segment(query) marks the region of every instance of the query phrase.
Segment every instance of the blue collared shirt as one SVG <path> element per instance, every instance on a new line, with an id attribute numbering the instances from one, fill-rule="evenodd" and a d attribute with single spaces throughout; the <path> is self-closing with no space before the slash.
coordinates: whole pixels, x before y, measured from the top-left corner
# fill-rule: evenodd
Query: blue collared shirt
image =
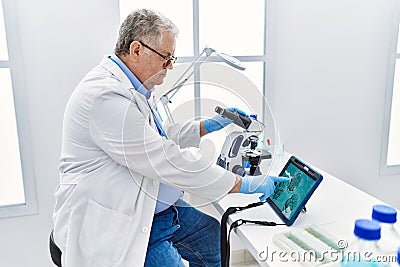
<path id="1" fill-rule="evenodd" d="M 176 202 L 183 194 L 182 191 L 168 185 L 161 183 L 160 184 L 156 206 L 155 213 L 158 213 L 166 209 Z M 138 79 L 119 58 L 114 54 L 108 57 L 118 65 L 131 82 L 136 91 L 137 91 L 146 97 L 147 101 L 150 98 L 151 94 L 154 89 L 148 90 L 143 85 Z M 163 130 L 161 125 L 158 121 L 153 114 L 153 118 L 159 131 L 160 135 L 167 137 L 164 130 Z"/>
<path id="2" fill-rule="evenodd" d="M 154 89 L 149 90 L 145 88 L 135 75 L 131 72 L 125 64 L 114 54 L 112 54 L 109 58 L 118 65 L 131 82 L 136 91 L 137 91 L 146 97 L 147 101 L 150 98 L 151 94 Z"/>

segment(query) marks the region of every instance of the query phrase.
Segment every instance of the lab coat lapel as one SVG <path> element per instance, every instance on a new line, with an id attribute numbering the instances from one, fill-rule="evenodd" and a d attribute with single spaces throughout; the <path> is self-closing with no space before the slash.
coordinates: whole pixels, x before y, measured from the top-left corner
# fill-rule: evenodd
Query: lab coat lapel
<path id="1" fill-rule="evenodd" d="M 126 75 L 123 72 L 118 65 L 113 62 L 113 61 L 109 59 L 109 56 L 105 56 L 100 64 L 102 66 L 115 76 L 121 83 L 121 87 L 123 88 L 127 88 L 125 89 L 128 90 L 133 87 L 130 81 Z"/>
<path id="2" fill-rule="evenodd" d="M 120 67 L 108 58 L 110 56 L 105 56 L 102 61 L 101 65 L 114 75 L 120 81 L 123 88 L 126 88 L 126 92 L 131 96 L 132 101 L 136 102 L 138 108 L 148 119 L 149 123 L 152 128 L 157 129 L 151 113 L 152 113 L 145 97 L 145 96 L 137 92 L 133 87 L 129 79 L 120 68 Z"/>

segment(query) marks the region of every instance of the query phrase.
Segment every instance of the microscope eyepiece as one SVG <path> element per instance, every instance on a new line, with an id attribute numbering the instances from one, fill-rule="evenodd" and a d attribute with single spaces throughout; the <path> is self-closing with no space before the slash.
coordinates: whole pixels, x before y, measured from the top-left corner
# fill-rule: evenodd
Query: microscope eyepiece
<path id="1" fill-rule="evenodd" d="M 215 108 L 215 112 L 216 112 L 222 116 L 229 119 L 233 121 L 233 123 L 244 129 L 248 129 L 251 123 L 252 122 L 250 118 L 243 115 L 238 112 L 234 111 L 231 111 L 227 109 L 222 108 L 218 106 Z"/>

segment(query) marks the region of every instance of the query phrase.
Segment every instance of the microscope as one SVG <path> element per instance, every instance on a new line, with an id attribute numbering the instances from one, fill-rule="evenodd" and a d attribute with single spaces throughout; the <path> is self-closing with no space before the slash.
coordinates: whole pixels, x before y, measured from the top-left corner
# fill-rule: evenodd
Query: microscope
<path id="1" fill-rule="evenodd" d="M 253 116 L 247 117 L 235 111 L 230 111 L 217 106 L 214 110 L 222 116 L 232 120 L 235 125 L 239 126 L 242 130 L 232 132 L 227 136 L 216 164 L 241 176 L 248 175 L 261 175 L 260 166 L 261 160 L 267 159 L 271 159 L 271 154 L 267 151 L 263 149 L 257 148 L 260 133 L 262 133 L 264 126 Z"/>

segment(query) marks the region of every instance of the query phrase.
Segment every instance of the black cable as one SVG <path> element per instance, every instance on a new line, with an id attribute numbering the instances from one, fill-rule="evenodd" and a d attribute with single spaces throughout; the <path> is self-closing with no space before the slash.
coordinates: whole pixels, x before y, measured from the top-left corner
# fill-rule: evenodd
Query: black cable
<path id="1" fill-rule="evenodd" d="M 264 221 L 246 220 L 240 219 L 233 222 L 230 227 L 229 232 L 227 230 L 227 222 L 229 215 L 240 211 L 259 206 L 263 205 L 266 202 L 256 202 L 248 205 L 244 207 L 229 207 L 222 216 L 221 223 L 220 250 L 221 248 L 221 261 L 222 267 L 229 267 L 230 251 L 230 235 L 232 230 L 244 224 L 249 223 L 265 226 L 269 226 L 286 225 L 283 223 L 277 223 L 268 221 Z"/>

